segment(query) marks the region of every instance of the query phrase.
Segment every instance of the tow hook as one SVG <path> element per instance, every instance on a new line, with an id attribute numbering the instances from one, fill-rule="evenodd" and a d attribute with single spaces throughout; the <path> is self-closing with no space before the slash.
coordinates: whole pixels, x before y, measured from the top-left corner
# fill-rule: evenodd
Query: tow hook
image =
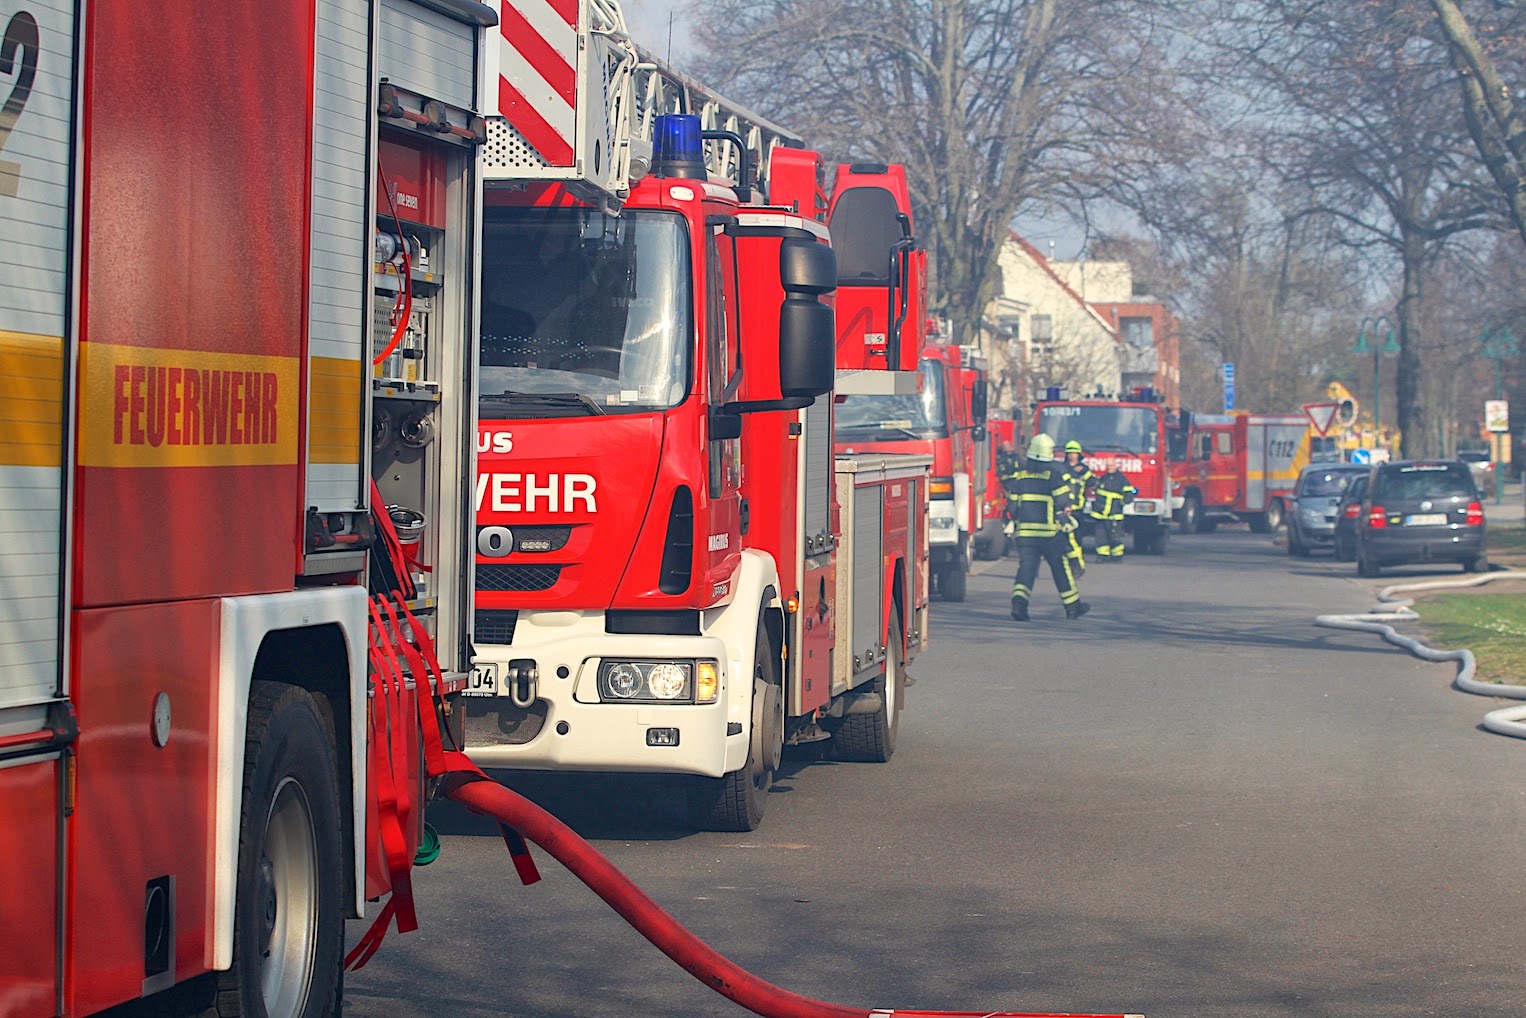
<path id="1" fill-rule="evenodd" d="M 528 709 L 532 707 L 537 697 L 538 677 L 538 668 L 535 661 L 530 659 L 515 659 L 508 663 L 504 677 L 508 688 L 508 695 L 512 703 L 520 709 Z"/>

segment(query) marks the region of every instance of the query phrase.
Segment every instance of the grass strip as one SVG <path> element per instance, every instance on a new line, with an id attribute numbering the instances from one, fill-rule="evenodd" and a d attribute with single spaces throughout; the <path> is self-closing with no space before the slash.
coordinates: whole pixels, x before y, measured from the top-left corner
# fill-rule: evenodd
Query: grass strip
<path id="1" fill-rule="evenodd" d="M 1488 682 L 1526 683 L 1526 593 L 1457 593 L 1431 596 L 1414 605 L 1426 634 L 1435 646 L 1450 649 L 1466 648 L 1472 650 L 1477 660 L 1477 679 Z"/>

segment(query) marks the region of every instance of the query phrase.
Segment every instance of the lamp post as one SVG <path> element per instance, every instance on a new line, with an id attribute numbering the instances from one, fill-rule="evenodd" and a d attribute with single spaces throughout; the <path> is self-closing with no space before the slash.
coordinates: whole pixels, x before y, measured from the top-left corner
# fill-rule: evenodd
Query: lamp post
<path id="1" fill-rule="evenodd" d="M 1519 345 L 1512 331 L 1507 327 L 1486 330 L 1479 338 L 1482 349 L 1481 356 L 1495 362 L 1495 400 L 1503 399 L 1503 363 L 1506 358 L 1513 357 L 1518 353 Z M 1494 461 L 1496 484 L 1496 505 L 1502 502 L 1503 473 L 1500 454 L 1502 442 L 1497 431 L 1491 434 L 1491 457 Z"/>
<path id="2" fill-rule="evenodd" d="M 1401 347 L 1397 343 L 1393 324 L 1385 315 L 1376 317 L 1365 317 L 1360 320 L 1358 337 L 1352 351 L 1354 353 L 1371 353 L 1373 357 L 1375 441 L 1381 442 L 1381 354 L 1400 352 Z M 1386 339 L 1381 346 L 1377 345 L 1378 336 L 1385 325 L 1387 329 Z M 1368 343 L 1369 327 L 1371 328 L 1372 344 Z"/>

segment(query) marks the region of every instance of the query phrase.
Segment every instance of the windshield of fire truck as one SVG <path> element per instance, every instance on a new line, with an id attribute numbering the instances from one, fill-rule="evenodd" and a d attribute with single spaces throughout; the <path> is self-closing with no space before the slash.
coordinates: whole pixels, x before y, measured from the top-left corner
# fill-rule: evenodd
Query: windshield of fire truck
<path id="1" fill-rule="evenodd" d="M 947 436 L 944 379 L 940 364 L 933 361 L 923 361 L 920 366 L 921 392 L 904 395 L 853 395 L 845 397 L 836 412 L 836 430 L 840 435 L 851 432 L 861 440 L 908 438 L 922 439 Z"/>
<path id="2" fill-rule="evenodd" d="M 1160 411 L 1154 408 L 1099 405 L 1071 405 L 1059 404 L 1041 407 L 1039 429 L 1054 439 L 1057 450 L 1070 440 L 1079 441 L 1087 452 L 1111 451 L 1146 454 L 1159 452 Z"/>
<path id="3" fill-rule="evenodd" d="M 486 212 L 483 242 L 480 375 L 481 414 L 486 417 L 535 417 L 638 412 L 673 407 L 683 401 L 689 391 L 691 342 L 689 248 L 685 221 L 675 213 L 628 211 L 617 218 L 587 208 L 536 209 L 492 208 Z"/>

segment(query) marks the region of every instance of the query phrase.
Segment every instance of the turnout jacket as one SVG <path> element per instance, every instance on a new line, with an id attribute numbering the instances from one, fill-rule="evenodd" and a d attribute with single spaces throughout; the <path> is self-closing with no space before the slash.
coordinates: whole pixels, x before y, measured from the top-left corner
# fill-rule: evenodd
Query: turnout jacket
<path id="1" fill-rule="evenodd" d="M 1083 460 L 1074 469 L 1066 462 L 1059 461 L 1061 471 L 1068 485 L 1069 507 L 1074 510 L 1081 510 L 1085 504 L 1087 490 L 1095 485 L 1098 477 Z"/>
<path id="2" fill-rule="evenodd" d="M 1063 515 L 1071 509 L 1071 481 L 1067 479 L 1064 465 L 1054 461 L 1027 459 L 1001 480 L 1007 493 L 1009 517 L 1015 521 L 1017 538 L 1053 538 L 1062 529 Z"/>
<path id="3" fill-rule="evenodd" d="M 1094 494 L 1091 515 L 1097 520 L 1121 520 L 1124 514 L 1123 507 L 1132 500 L 1137 490 L 1120 470 L 1115 469 L 1102 476 L 1097 483 Z"/>

